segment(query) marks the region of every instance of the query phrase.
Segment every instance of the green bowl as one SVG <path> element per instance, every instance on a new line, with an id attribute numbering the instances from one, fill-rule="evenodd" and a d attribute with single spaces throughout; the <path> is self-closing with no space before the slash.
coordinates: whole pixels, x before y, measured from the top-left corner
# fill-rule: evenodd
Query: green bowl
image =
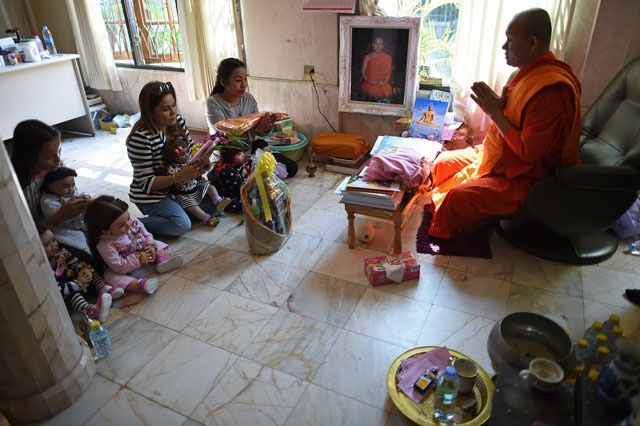
<path id="1" fill-rule="evenodd" d="M 308 143 L 308 139 L 303 133 L 297 132 L 298 137 L 302 139 L 300 143 L 290 145 L 278 146 L 270 146 L 271 150 L 275 152 L 279 152 L 286 156 L 294 161 L 299 161 L 304 153 L 306 147 Z M 273 135 L 283 134 L 280 132 L 274 132 Z"/>

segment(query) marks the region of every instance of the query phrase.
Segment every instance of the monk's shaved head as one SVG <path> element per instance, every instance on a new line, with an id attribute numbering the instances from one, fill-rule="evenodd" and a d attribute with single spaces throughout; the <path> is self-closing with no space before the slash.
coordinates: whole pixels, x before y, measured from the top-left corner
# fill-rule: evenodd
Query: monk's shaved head
<path id="1" fill-rule="evenodd" d="M 542 46 L 548 48 L 550 42 L 552 29 L 550 17 L 546 10 L 539 8 L 534 8 L 532 9 L 526 10 L 514 16 L 511 22 L 515 23 L 517 20 L 519 24 L 524 36 L 533 36 L 537 38 Z"/>

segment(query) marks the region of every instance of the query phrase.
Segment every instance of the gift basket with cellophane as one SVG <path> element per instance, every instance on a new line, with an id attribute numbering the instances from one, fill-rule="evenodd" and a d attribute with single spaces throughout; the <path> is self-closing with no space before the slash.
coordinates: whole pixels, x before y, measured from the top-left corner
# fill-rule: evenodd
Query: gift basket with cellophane
<path id="1" fill-rule="evenodd" d="M 291 229 L 291 198 L 290 191 L 287 185 L 275 175 L 276 160 L 271 153 L 257 150 L 256 155 L 256 169 L 249 177 L 241 189 L 241 196 L 243 207 L 244 224 L 250 250 L 256 254 L 267 254 L 277 251 L 285 244 L 289 237 Z"/>

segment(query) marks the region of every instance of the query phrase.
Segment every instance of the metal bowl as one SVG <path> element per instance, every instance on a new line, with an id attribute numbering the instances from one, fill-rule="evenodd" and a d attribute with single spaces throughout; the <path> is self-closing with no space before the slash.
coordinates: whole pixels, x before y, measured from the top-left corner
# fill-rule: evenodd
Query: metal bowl
<path id="1" fill-rule="evenodd" d="M 568 334 L 555 322 L 541 315 L 527 312 L 511 313 L 493 326 L 488 339 L 488 352 L 494 368 L 497 373 L 501 364 L 505 362 L 518 369 L 527 369 L 532 358 L 547 358 L 555 361 L 562 367 L 566 374 L 570 373 L 573 366 L 572 342 Z"/>

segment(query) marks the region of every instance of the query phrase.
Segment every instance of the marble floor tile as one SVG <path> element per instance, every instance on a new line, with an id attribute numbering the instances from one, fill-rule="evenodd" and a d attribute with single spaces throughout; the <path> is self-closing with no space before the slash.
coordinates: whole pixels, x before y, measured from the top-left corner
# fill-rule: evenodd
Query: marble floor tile
<path id="1" fill-rule="evenodd" d="M 341 195 L 335 194 L 334 190 L 332 189 L 325 193 L 318 201 L 310 207 L 320 210 L 324 210 L 334 212 L 334 213 L 346 215 L 344 204 L 340 203 Z"/>
<path id="2" fill-rule="evenodd" d="M 502 280 L 447 268 L 433 304 L 496 320 L 500 319 L 505 315 L 509 296 L 510 283 Z"/>
<path id="3" fill-rule="evenodd" d="M 254 260 L 254 256 L 215 246 L 211 246 L 205 250 L 195 259 L 185 265 L 175 273 L 177 276 L 211 286 L 221 290 L 227 288 L 229 284 L 251 265 Z"/>
<path id="4" fill-rule="evenodd" d="M 380 220 L 373 220 L 365 216 L 360 216 L 356 215 L 355 223 L 356 235 L 356 247 L 364 248 L 384 253 L 392 253 L 394 238 L 394 226 L 392 222 Z M 363 222 L 370 222 L 374 229 L 374 238 L 368 242 L 363 242 L 358 239 L 358 224 Z M 345 228 L 335 240 L 337 242 L 344 244 L 348 244 L 348 228 Z"/>
<path id="5" fill-rule="evenodd" d="M 316 372 L 338 336 L 340 328 L 285 311 L 279 310 L 270 320 L 245 351 L 243 355 L 248 358 L 278 370 L 309 381 Z"/>
<path id="6" fill-rule="evenodd" d="M 296 222 L 292 228 L 295 232 L 330 240 L 334 240 L 347 228 L 347 217 L 346 213 L 336 213 L 324 210 L 320 210 L 313 208 L 309 208 Z"/>
<path id="7" fill-rule="evenodd" d="M 584 298 L 586 299 L 620 307 L 627 307 L 629 303 L 623 296 L 626 289 L 640 289 L 640 275 L 627 272 L 622 272 L 596 266 L 586 266 L 582 268 L 582 272 L 584 291 Z"/>
<path id="8" fill-rule="evenodd" d="M 354 425 L 358 424 L 372 426 L 377 425 L 384 426 L 389 414 L 383 410 L 312 384 L 310 384 L 305 391 L 287 421 L 286 426 L 321 426 Z"/>
<path id="9" fill-rule="evenodd" d="M 219 224 L 213 228 L 207 225 L 200 223 L 194 223 L 188 234 L 189 238 L 209 244 L 214 244 L 228 232 L 236 228 L 242 221 L 242 214 L 234 213 L 226 213 L 220 216 L 219 215 L 220 220 Z"/>
<path id="10" fill-rule="evenodd" d="M 282 426 L 307 386 L 308 382 L 265 366 L 244 358 L 239 358 L 202 402 L 192 416 L 196 420 L 206 425 L 217 425 L 221 424 L 242 426 L 247 425 L 276 424 Z"/>
<path id="11" fill-rule="evenodd" d="M 584 326 L 585 330 L 591 326 L 596 321 L 603 322 L 607 320 L 609 316 L 614 314 L 620 317 L 620 324 L 625 334 L 636 337 L 640 335 L 640 307 L 625 300 L 627 305 L 622 306 L 616 305 L 612 305 L 584 299 Z"/>
<path id="12" fill-rule="evenodd" d="M 304 205 L 296 204 L 292 202 L 290 206 L 291 208 L 292 224 L 295 224 L 300 217 L 310 208 L 310 206 Z"/>
<path id="13" fill-rule="evenodd" d="M 296 204 L 310 207 L 318 201 L 327 190 L 327 188 L 310 184 L 302 183 L 299 179 L 288 185 L 292 193 L 292 198 L 291 200 L 292 204 Z"/>
<path id="14" fill-rule="evenodd" d="M 438 306 L 433 306 L 421 333 L 416 346 L 444 346 L 462 353 L 470 357 L 491 375 L 493 371 L 487 349 L 487 340 L 490 332 L 496 321 L 489 319 Z"/>
<path id="15" fill-rule="evenodd" d="M 409 348 L 395 345 L 345 330 L 343 330 L 312 381 L 312 383 L 386 411 L 390 410 L 393 405 L 391 401 L 385 384 L 389 367 L 396 358 Z"/>
<path id="16" fill-rule="evenodd" d="M 220 290 L 176 276 L 175 275 L 151 296 L 131 308 L 130 313 L 157 323 L 178 331 L 182 330 L 189 323 L 220 294 Z"/>
<path id="17" fill-rule="evenodd" d="M 561 293 L 576 297 L 582 297 L 583 293 L 582 267 L 558 263 L 533 256 L 527 253 L 517 250 L 515 257 L 514 269 L 512 277 L 512 282 L 549 291 Z"/>
<path id="18" fill-rule="evenodd" d="M 624 239 L 619 241 L 618 249 L 611 258 L 599 263 L 598 266 L 605 268 L 624 272 L 628 272 L 636 274 L 640 274 L 640 259 L 636 256 L 628 254 L 628 244 L 635 240 L 631 238 L 629 239 Z"/>
<path id="19" fill-rule="evenodd" d="M 257 334 L 277 310 L 277 308 L 226 292 L 223 292 L 211 303 L 190 323 L 184 328 L 183 333 L 208 343 L 238 354 L 242 353 Z"/>
<path id="20" fill-rule="evenodd" d="M 253 263 L 237 278 L 233 281 L 229 287 L 229 292 L 259 302 L 277 307 L 285 303 L 287 299 L 292 292 L 299 284 L 302 279 L 308 274 L 307 270 L 294 267 L 275 262 L 267 258 L 261 258 L 260 260 Z"/>
<path id="21" fill-rule="evenodd" d="M 431 308 L 431 304 L 399 296 L 372 288 L 368 288 L 351 316 L 344 326 L 345 329 L 372 337 L 405 347 L 410 347 L 415 345 Z"/>
<path id="22" fill-rule="evenodd" d="M 511 288 L 507 313 L 520 312 L 533 312 L 547 316 L 557 322 L 569 331 L 573 342 L 584 334 L 584 308 L 582 299 L 556 293 L 553 293 L 516 284 L 512 284 Z"/>
<path id="23" fill-rule="evenodd" d="M 41 425 L 54 426 L 80 426 L 84 424 L 102 408 L 114 395 L 121 387 L 114 382 L 99 375 L 96 375 L 92 383 L 82 396 L 69 407 L 51 419 L 31 426 Z"/>
<path id="24" fill-rule="evenodd" d="M 142 425 L 181 425 L 187 418 L 142 396 L 127 389 L 123 388 L 115 394 L 107 404 L 86 423 L 87 426 L 100 426 L 123 425 L 131 426 Z"/>
<path id="25" fill-rule="evenodd" d="M 95 364 L 98 373 L 120 384 L 124 385 L 159 353 L 179 333 L 175 331 L 142 318 L 137 317 L 130 314 L 126 314 L 115 322 L 108 330 L 112 342 L 113 352 L 109 357 L 100 360 Z"/>
<path id="26" fill-rule="evenodd" d="M 288 298 L 283 308 L 291 312 L 342 327 L 350 316 L 366 290 L 363 286 L 328 276 L 310 272 Z"/>
<path id="27" fill-rule="evenodd" d="M 353 249 L 349 249 L 348 245 L 339 243 L 333 243 L 319 262 L 313 267 L 312 271 L 326 275 L 368 286 L 369 282 L 364 272 L 364 259 L 374 257 L 385 256 L 385 253 L 357 247 Z"/>
<path id="28" fill-rule="evenodd" d="M 166 242 L 169 246 L 166 251 L 167 254 L 180 254 L 183 258 L 185 265 L 199 256 L 209 245 L 183 235 L 179 237 L 163 237 L 162 241 Z"/>
<path id="29" fill-rule="evenodd" d="M 414 203 L 409 212 L 405 216 L 403 224 L 404 227 L 417 229 L 421 226 L 424 214 L 424 206 Z"/>
<path id="30" fill-rule="evenodd" d="M 186 416 L 192 413 L 225 373 L 237 360 L 238 356 L 224 350 L 184 335 L 179 335 L 171 342 L 129 382 L 128 387 L 133 390 L 165 406 Z"/>
<path id="31" fill-rule="evenodd" d="M 414 426 L 415 424 L 414 422 L 409 419 L 401 413 L 393 413 L 391 414 L 390 414 L 387 422 L 385 426 Z"/>
<path id="32" fill-rule="evenodd" d="M 376 287 L 376 289 L 382 291 L 429 303 L 433 303 L 442 280 L 445 273 L 446 269 L 437 265 L 420 261 L 420 278 L 417 280 L 412 280 L 386 285 Z"/>
<path id="33" fill-rule="evenodd" d="M 232 228 L 216 241 L 215 245 L 221 247 L 231 250 L 248 254 L 249 255 L 253 255 L 249 247 L 245 229 L 244 225 L 240 225 Z"/>
<path id="34" fill-rule="evenodd" d="M 471 272 L 475 274 L 487 276 L 508 281 L 511 279 L 514 268 L 514 262 L 517 249 L 511 245 L 498 235 L 496 230 L 489 231 L 489 237 L 492 253 L 492 259 L 487 259 L 452 256 L 447 266 L 459 270 Z"/>
<path id="35" fill-rule="evenodd" d="M 300 233 L 293 231 L 289 239 L 282 248 L 276 252 L 263 257 L 276 262 L 300 268 L 306 270 L 311 270 L 320 259 L 324 256 L 326 252 L 333 243 L 329 240 Z"/>
<path id="36" fill-rule="evenodd" d="M 403 251 L 407 251 L 412 253 L 418 261 L 434 264 L 439 266 L 446 267 L 450 261 L 451 256 L 435 255 L 419 253 L 417 249 L 417 236 L 418 228 L 414 228 L 406 226 L 405 227 L 402 232 L 402 247 Z"/>
<path id="37" fill-rule="evenodd" d="M 346 177 L 346 175 L 340 174 L 322 169 L 318 169 L 315 174 L 314 178 L 309 178 L 301 182 L 315 186 L 326 188 L 332 188 Z"/>

